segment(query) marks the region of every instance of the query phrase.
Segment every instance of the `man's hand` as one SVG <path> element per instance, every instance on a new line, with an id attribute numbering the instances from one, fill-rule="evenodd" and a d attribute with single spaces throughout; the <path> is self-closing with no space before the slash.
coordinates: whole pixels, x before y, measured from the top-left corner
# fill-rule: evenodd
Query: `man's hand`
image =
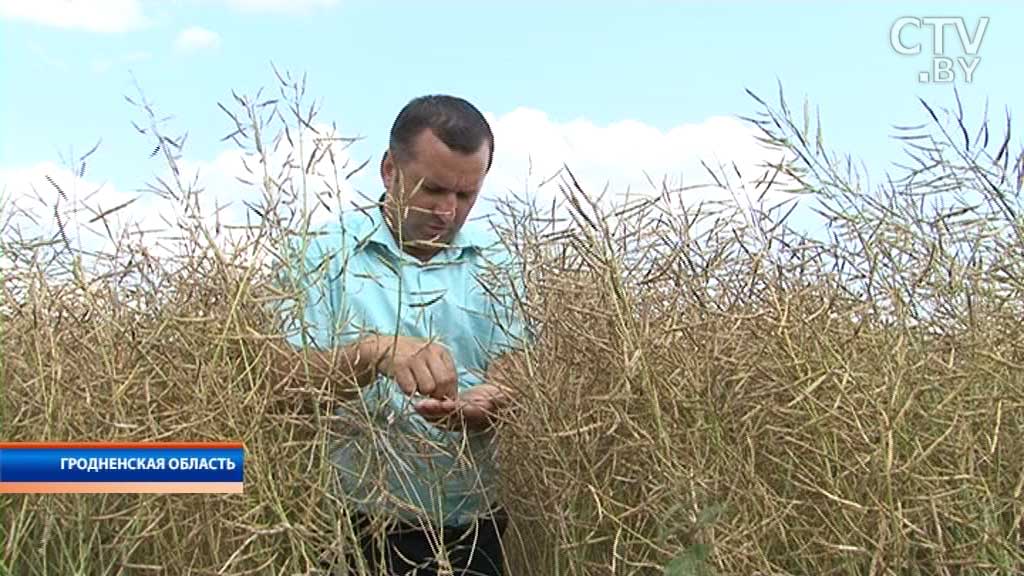
<path id="1" fill-rule="evenodd" d="M 460 394 L 457 400 L 429 398 L 422 400 L 416 404 L 416 411 L 428 421 L 442 427 L 450 429 L 459 429 L 464 427 L 470 430 L 481 430 L 490 426 L 497 410 L 507 402 L 507 396 L 499 386 L 492 384 L 479 384 Z"/>
<path id="2" fill-rule="evenodd" d="M 376 369 L 378 373 L 391 377 L 405 394 L 410 395 L 418 393 L 438 401 L 445 400 L 453 403 L 457 393 L 457 374 L 454 362 L 448 350 L 441 344 L 410 337 L 381 335 L 368 338 L 362 341 L 360 354 L 365 354 L 376 362 Z"/>

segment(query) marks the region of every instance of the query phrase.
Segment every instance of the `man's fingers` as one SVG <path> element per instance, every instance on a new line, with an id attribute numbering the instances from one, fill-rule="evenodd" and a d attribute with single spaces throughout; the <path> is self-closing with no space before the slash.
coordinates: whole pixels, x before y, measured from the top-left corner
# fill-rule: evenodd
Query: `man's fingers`
<path id="1" fill-rule="evenodd" d="M 433 395 L 436 388 L 435 381 L 430 369 L 424 359 L 414 359 L 408 366 L 416 380 L 415 390 L 424 395 L 429 396 Z"/>
<path id="2" fill-rule="evenodd" d="M 417 391 L 417 381 L 411 370 L 407 367 L 402 367 L 396 370 L 393 377 L 400 389 L 407 395 L 411 395 Z"/>
<path id="3" fill-rule="evenodd" d="M 458 374 L 453 357 L 447 349 L 442 348 L 441 358 L 452 379 L 451 384 L 450 392 L 449 396 L 455 399 L 458 395 Z"/>
<path id="4" fill-rule="evenodd" d="M 444 400 L 433 398 L 426 398 L 416 403 L 415 407 L 418 413 L 425 417 L 432 418 L 447 416 L 453 413 L 458 408 L 454 400 Z"/>
<path id="5" fill-rule="evenodd" d="M 449 351 L 445 347 L 440 347 L 441 353 L 440 355 L 441 359 L 444 363 L 445 367 L 453 373 L 457 372 L 456 371 L 456 367 L 454 361 L 454 359 Z"/>
<path id="6" fill-rule="evenodd" d="M 459 428 L 458 424 L 462 417 L 458 412 L 458 406 L 455 400 L 448 399 L 426 398 L 419 401 L 415 404 L 415 409 L 420 416 L 433 425 L 442 428 L 450 430 L 455 430 Z"/>
<path id="7" fill-rule="evenodd" d="M 434 381 L 435 388 L 432 395 L 437 398 L 455 398 L 457 389 L 457 376 L 454 365 L 447 352 L 442 349 L 428 357 L 427 362 Z"/>
<path id="8" fill-rule="evenodd" d="M 471 402 L 464 404 L 461 408 L 461 413 L 464 418 L 468 420 L 481 420 L 489 415 L 488 407 L 479 403 Z"/>
<path id="9" fill-rule="evenodd" d="M 415 409 L 422 414 L 432 414 L 438 412 L 440 404 L 440 401 L 432 398 L 427 398 L 415 402 Z"/>
<path id="10" fill-rule="evenodd" d="M 403 392 L 409 395 L 418 392 L 423 395 L 440 399 L 456 397 L 458 387 L 456 366 L 450 352 L 442 344 L 408 337 L 398 337 L 396 343 L 394 353 L 384 365 L 382 372 L 389 375 L 396 380 Z"/>

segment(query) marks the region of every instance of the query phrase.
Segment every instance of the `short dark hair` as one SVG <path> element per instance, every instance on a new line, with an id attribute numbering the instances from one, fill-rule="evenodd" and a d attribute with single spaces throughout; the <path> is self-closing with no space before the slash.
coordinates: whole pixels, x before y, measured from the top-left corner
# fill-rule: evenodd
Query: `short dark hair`
<path id="1" fill-rule="evenodd" d="M 411 158 L 413 141 L 427 128 L 450 149 L 463 154 L 473 154 L 486 142 L 489 148 L 487 167 L 489 171 L 493 159 L 494 139 L 490 126 L 481 112 L 469 102 L 461 98 L 448 95 L 426 95 L 414 99 L 404 106 L 398 115 L 391 129 L 389 146 L 392 152 L 401 159 Z"/>

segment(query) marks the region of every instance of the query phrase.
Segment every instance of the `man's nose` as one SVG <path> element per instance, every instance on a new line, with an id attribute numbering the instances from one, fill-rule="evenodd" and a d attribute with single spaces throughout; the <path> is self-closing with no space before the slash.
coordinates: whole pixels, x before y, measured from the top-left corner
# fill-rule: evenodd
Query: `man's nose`
<path id="1" fill-rule="evenodd" d="M 446 194 L 442 200 L 440 200 L 435 209 L 435 214 L 447 222 L 453 221 L 457 205 L 455 194 Z"/>

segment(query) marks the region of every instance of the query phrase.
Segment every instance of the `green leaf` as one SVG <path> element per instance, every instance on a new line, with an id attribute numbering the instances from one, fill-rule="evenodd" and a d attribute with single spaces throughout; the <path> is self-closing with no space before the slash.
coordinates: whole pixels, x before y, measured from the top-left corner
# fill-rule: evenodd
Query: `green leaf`
<path id="1" fill-rule="evenodd" d="M 722 516 L 726 509 L 725 504 L 717 503 L 701 509 L 696 518 L 695 527 L 699 529 L 707 527 L 716 521 Z"/>
<path id="2" fill-rule="evenodd" d="M 695 544 L 679 553 L 665 568 L 664 576 L 712 576 L 713 572 L 707 563 L 707 558 L 710 554 L 711 547 L 704 544 Z"/>

